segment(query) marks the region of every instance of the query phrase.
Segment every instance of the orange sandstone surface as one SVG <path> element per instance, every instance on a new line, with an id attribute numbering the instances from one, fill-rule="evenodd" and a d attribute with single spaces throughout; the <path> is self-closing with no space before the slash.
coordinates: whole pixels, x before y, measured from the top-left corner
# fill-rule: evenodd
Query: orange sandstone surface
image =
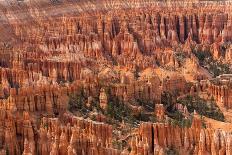
<path id="1" fill-rule="evenodd" d="M 193 155 L 232 155 L 232 43 L 232 1 L 206 1 L 196 0 L 180 1 L 132 0 L 78 0 L 9 0 L 0 2 L 0 155 L 163 155 L 168 154 Z"/>

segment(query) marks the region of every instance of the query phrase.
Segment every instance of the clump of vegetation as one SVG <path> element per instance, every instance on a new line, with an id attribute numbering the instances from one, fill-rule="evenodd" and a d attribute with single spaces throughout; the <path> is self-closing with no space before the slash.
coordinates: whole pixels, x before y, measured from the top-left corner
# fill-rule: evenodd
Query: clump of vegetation
<path id="1" fill-rule="evenodd" d="M 137 101 L 134 103 L 137 103 L 137 106 L 142 106 L 146 111 L 153 112 L 154 110 L 154 103 L 152 101 L 139 98 L 135 100 Z"/>
<path id="2" fill-rule="evenodd" d="M 187 53 L 180 51 L 182 52 L 175 52 L 174 55 L 178 62 L 183 63 L 188 56 Z"/>
<path id="3" fill-rule="evenodd" d="M 224 63 L 219 60 L 214 60 L 210 52 L 208 51 L 193 51 L 193 52 L 195 55 L 199 60 L 199 64 L 203 67 L 205 68 L 215 77 L 222 74 L 230 74 L 232 73 L 229 65 Z"/>
<path id="4" fill-rule="evenodd" d="M 148 114 L 151 110 L 153 113 L 154 109 L 152 103 L 153 102 L 138 99 L 137 101 L 136 99 L 137 105 L 143 107 L 143 109 L 140 113 L 136 114 L 133 113 L 129 105 L 124 103 L 116 97 L 112 95 L 108 94 L 109 98 L 107 110 L 106 110 L 105 114 L 111 118 L 120 121 L 125 121 L 130 124 L 137 124 L 140 122 L 138 121 L 143 121 L 147 122 L 150 121 L 155 122 L 156 120 L 155 118 L 145 113 L 148 112 Z"/>
<path id="5" fill-rule="evenodd" d="M 83 89 L 81 89 L 81 90 L 77 92 L 70 95 L 69 98 L 68 110 L 73 113 L 79 112 L 81 116 L 89 117 L 88 116 L 88 114 L 95 109 L 100 113 L 103 113 L 103 111 L 100 107 L 99 103 L 99 99 L 95 97 L 93 97 L 92 101 L 92 105 L 89 107 L 88 108 L 86 104 L 88 99 L 86 94 L 85 94 Z M 94 120 L 95 120 L 94 116 L 92 116 L 91 119 Z"/>
<path id="6" fill-rule="evenodd" d="M 113 146 L 113 148 L 120 150 L 121 150 L 127 146 L 127 142 L 126 141 L 118 140 L 113 140 L 112 144 Z"/>
<path id="7" fill-rule="evenodd" d="M 166 107 L 167 111 L 171 111 L 173 107 L 173 95 L 172 94 L 168 92 L 165 92 L 161 94 L 161 103 Z"/>
<path id="8" fill-rule="evenodd" d="M 82 113 L 85 113 L 87 110 L 87 108 L 85 104 L 84 104 L 87 99 L 87 98 L 84 94 L 84 92 L 82 88 L 81 91 L 78 93 L 71 94 L 69 98 L 69 108 L 68 106 L 69 111 L 74 112 L 78 111 Z"/>
<path id="9" fill-rule="evenodd" d="M 180 99 L 176 101 L 177 103 L 182 104 L 182 105 L 187 107 L 187 108 L 190 113 L 194 112 L 195 109 L 198 114 L 220 121 L 224 121 L 225 119 L 223 114 L 218 107 L 213 99 L 212 100 L 207 102 L 207 101 L 200 98 L 201 97 L 195 96 L 193 97 L 188 95 L 187 97 L 183 98 Z M 165 106 L 166 112 L 166 113 L 170 119 L 169 122 L 170 123 L 174 125 L 177 125 L 181 127 L 190 127 L 192 123 L 192 117 L 186 119 L 181 112 L 176 109 L 173 102 L 174 98 L 172 94 L 167 92 L 164 92 L 161 97 L 161 103 Z M 205 127 L 205 124 L 202 118 L 202 127 Z"/>
<path id="10" fill-rule="evenodd" d="M 193 112 L 195 109 L 197 113 L 204 116 L 220 121 L 225 121 L 224 115 L 223 114 L 212 98 L 211 101 L 207 101 L 197 96 L 189 96 L 189 95 L 184 98 L 177 100 L 177 103 L 179 103 L 187 107 L 187 108 L 189 112 Z"/>
<path id="11" fill-rule="evenodd" d="M 193 52 L 198 59 L 199 60 L 199 64 L 202 66 L 203 66 L 205 62 L 203 62 L 207 59 L 212 57 L 211 53 L 208 51 L 196 51 L 194 50 Z"/>
<path id="12" fill-rule="evenodd" d="M 134 118 L 135 119 L 132 114 L 130 108 L 116 97 L 110 97 L 109 99 L 107 108 L 105 114 L 113 119 L 120 121 L 125 120 L 130 121 L 128 122 L 133 122 Z"/>
<path id="13" fill-rule="evenodd" d="M 214 75 L 214 77 L 218 76 L 222 74 L 230 74 L 232 73 L 229 65 L 221 62 L 219 61 L 214 60 L 210 58 L 208 59 L 206 59 L 206 63 L 208 64 L 208 67 L 207 67 L 210 73 Z"/>
<path id="14" fill-rule="evenodd" d="M 136 105 L 136 106 L 140 106 L 143 107 L 140 113 L 133 113 L 129 103 L 125 103 L 117 97 L 111 94 L 109 87 L 106 87 L 106 91 L 108 98 L 108 102 L 107 109 L 105 110 L 101 109 L 98 98 L 93 98 L 92 104 L 91 107 L 87 107 L 85 103 L 87 102 L 87 97 L 82 89 L 77 93 L 70 95 L 69 102 L 69 111 L 73 113 L 78 113 L 82 116 L 87 118 L 93 109 L 97 110 L 97 112 L 107 116 L 107 122 L 111 124 L 115 124 L 117 122 L 115 121 L 121 122 L 123 121 L 132 125 L 136 125 L 139 124 L 139 121 L 146 121 L 156 122 L 156 119 L 149 114 L 154 111 L 153 104 L 152 102 L 139 99 L 135 101 Z M 95 120 L 94 116 L 90 116 L 92 120 Z"/>
<path id="15" fill-rule="evenodd" d="M 173 101 L 174 103 L 174 98 L 172 94 L 168 92 L 164 92 L 161 97 L 161 103 L 165 106 L 166 112 L 166 113 L 170 119 L 169 122 L 169 123 L 173 125 L 177 125 L 181 127 L 190 127 L 192 123 L 192 118 L 186 119 L 181 112 L 176 109 L 175 109 L 174 105 Z"/>
<path id="16" fill-rule="evenodd" d="M 167 113 L 168 115 L 171 119 L 170 118 L 169 123 L 175 126 L 178 126 L 183 128 L 186 127 L 188 128 L 191 127 L 192 121 L 192 117 L 188 118 L 184 118 L 183 114 L 180 112 L 176 110 L 176 111 L 169 112 Z"/>
<path id="17" fill-rule="evenodd" d="M 179 155 L 179 153 L 175 148 L 172 147 L 168 148 L 166 151 L 165 149 L 165 154 L 170 155 Z"/>

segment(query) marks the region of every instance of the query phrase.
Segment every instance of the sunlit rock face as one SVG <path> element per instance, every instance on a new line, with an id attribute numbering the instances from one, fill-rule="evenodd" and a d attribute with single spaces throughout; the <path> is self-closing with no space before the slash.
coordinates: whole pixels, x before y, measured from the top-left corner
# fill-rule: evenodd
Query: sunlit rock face
<path id="1" fill-rule="evenodd" d="M 215 79 L 201 65 L 200 59 L 193 53 L 200 51 L 209 51 L 215 61 L 219 60 L 227 64 L 232 64 L 232 50 L 231 46 L 232 38 L 232 5 L 230 1 L 211 2 L 194 0 L 161 2 L 150 0 L 131 0 L 127 1 L 119 0 L 114 1 L 102 0 L 83 1 L 61 0 L 57 1 L 41 0 L 24 0 L 20 1 L 0 1 L 0 155 L 90 155 L 160 155 L 167 154 L 167 148 L 175 148 L 181 155 L 192 154 L 206 155 L 211 154 L 217 155 L 232 154 L 231 134 L 220 129 L 215 130 L 207 126 L 203 130 L 201 120 L 193 114 L 191 127 L 185 128 L 173 125 L 168 122 L 168 118 L 166 105 L 161 104 L 164 92 L 174 95 L 183 96 L 187 94 L 194 95 L 205 92 L 214 98 L 217 103 L 228 109 L 232 109 L 232 89 L 229 75 L 223 75 Z M 116 121 L 116 125 L 109 121 L 107 111 L 111 108 L 114 101 L 129 109 L 128 113 L 130 112 L 137 116 L 147 109 L 151 109 L 144 117 L 153 116 L 157 119 L 158 123 L 140 122 L 128 130 L 123 130 L 128 123 Z M 78 98 L 79 105 L 72 109 L 70 103 L 72 94 L 82 94 L 86 100 Z M 94 119 L 78 113 L 81 106 L 89 108 Z M 182 112 L 186 118 L 191 115 L 186 106 L 175 104 L 178 110 Z M 119 147 L 115 147 L 118 141 L 124 141 Z M 171 101 L 176 102 L 176 96 Z M 96 107 L 92 108 L 97 103 Z"/>

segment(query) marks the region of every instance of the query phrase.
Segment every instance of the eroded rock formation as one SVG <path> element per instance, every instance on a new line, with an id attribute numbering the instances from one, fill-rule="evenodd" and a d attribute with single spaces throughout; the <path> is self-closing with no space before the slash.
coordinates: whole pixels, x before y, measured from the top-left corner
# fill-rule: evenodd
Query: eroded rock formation
<path id="1" fill-rule="evenodd" d="M 22 155 L 121 155 L 130 155 L 167 154 L 167 149 L 174 147 L 181 154 L 197 154 L 202 155 L 213 154 L 217 155 L 232 154 L 231 133 L 212 129 L 208 126 L 202 129 L 202 120 L 190 113 L 188 107 L 180 104 L 174 103 L 176 109 L 182 113 L 186 119 L 193 116 L 191 127 L 185 128 L 168 124 L 167 105 L 161 104 L 163 92 L 169 93 L 175 97 L 172 102 L 176 100 L 177 96 L 192 95 L 197 95 L 201 92 L 206 92 L 215 99 L 217 103 L 232 109 L 231 75 L 223 75 L 215 79 L 210 79 L 211 75 L 201 64 L 201 57 L 197 57 L 199 51 L 203 52 L 208 51 L 215 61 L 219 60 L 231 66 L 232 56 L 231 44 L 232 40 L 232 5 L 230 1 L 210 2 L 199 2 L 198 0 L 167 2 L 159 2 L 151 0 L 110 1 L 106 0 L 80 1 L 32 1 L 0 2 L 0 100 L 0 154 Z M 108 104 L 112 104 L 114 98 L 119 104 L 122 111 L 127 107 L 128 112 L 142 119 L 143 115 L 155 117 L 156 121 L 165 123 L 138 123 L 139 127 L 132 125 L 132 129 L 128 130 L 128 123 L 121 120 L 120 125 L 110 124 L 113 119 L 109 121 Z M 91 112 L 92 120 L 86 115 L 77 116 L 84 108 Z M 73 94 L 79 95 L 73 104 L 75 108 L 71 107 L 70 99 Z M 115 143 L 123 141 L 120 147 L 115 147 Z M 98 108 L 102 110 L 100 114 Z M 119 127 L 123 131 L 118 131 Z"/>

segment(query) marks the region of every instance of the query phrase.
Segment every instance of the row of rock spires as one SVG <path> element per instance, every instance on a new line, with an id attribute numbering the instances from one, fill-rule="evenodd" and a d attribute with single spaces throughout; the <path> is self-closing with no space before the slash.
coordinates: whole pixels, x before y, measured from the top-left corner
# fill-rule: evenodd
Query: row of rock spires
<path id="1" fill-rule="evenodd" d="M 217 155 L 215 154 L 222 155 L 230 155 L 232 150 L 231 138 L 231 134 L 227 132 L 220 130 L 213 130 L 209 128 L 204 129 L 198 128 L 201 124 L 200 120 L 195 119 L 195 123 L 200 123 L 196 126 L 193 126 L 194 122 L 191 128 L 182 128 L 168 124 L 158 123 L 142 123 L 139 128 L 139 132 L 138 136 L 134 137 L 131 142 L 131 150 L 132 148 L 131 155 L 142 154 L 152 154 L 156 155 L 165 154 L 165 148 L 176 148 L 181 155 L 187 154 L 206 155 Z"/>
<path id="2" fill-rule="evenodd" d="M 27 91 L 31 94 L 25 92 L 17 94 L 15 91 L 15 99 L 24 99 L 26 94 L 31 99 L 27 99 L 22 102 L 16 101 L 11 97 L 8 99 L 8 103 L 3 103 L 0 105 L 6 105 L 1 107 L 2 114 L 1 116 L 2 120 L 5 120 L 2 127 L 2 131 L 6 131 L 5 135 L 3 133 L 2 145 L 5 149 L 10 148 L 17 148 L 10 151 L 16 150 L 21 151 L 23 143 L 25 144 L 24 151 L 25 152 L 33 154 L 36 150 L 40 154 L 47 154 L 46 150 L 52 150 L 50 154 L 56 154 L 58 150 L 61 154 L 67 154 L 66 149 L 70 152 L 78 152 L 84 154 L 99 154 L 99 155 L 112 153 L 113 154 L 119 154 L 120 151 L 114 150 L 110 148 L 106 149 L 95 150 L 97 144 L 101 146 L 110 146 L 112 138 L 112 127 L 105 129 L 100 128 L 100 126 L 108 126 L 103 123 L 95 123 L 95 128 L 90 122 L 83 119 L 79 119 L 66 112 L 67 107 L 64 92 L 67 91 L 67 88 L 61 91 L 54 87 L 49 89 L 45 96 L 45 100 L 33 100 L 33 89 Z M 188 129 L 183 129 L 165 124 L 160 124 L 152 125 L 151 123 L 145 124 L 147 123 L 142 124 L 139 129 L 140 139 L 136 138 L 132 140 L 133 145 L 131 147 L 132 149 L 131 154 L 146 154 L 151 153 L 154 149 L 154 153 L 160 152 L 162 153 L 166 147 L 173 147 L 180 149 L 184 146 L 186 150 L 191 152 L 193 149 L 196 154 L 201 154 L 210 153 L 210 151 L 219 151 L 221 155 L 225 150 L 225 143 L 216 141 L 210 145 L 209 139 L 213 139 L 205 136 L 213 131 L 201 130 L 201 120 L 197 119 L 194 116 L 192 127 Z M 76 147 L 73 149 L 74 146 L 70 146 L 72 142 L 71 134 L 76 127 L 83 129 L 89 129 L 83 131 L 87 134 L 91 133 L 99 138 L 95 139 L 102 139 L 104 142 L 95 143 L 93 149 L 89 150 L 88 145 L 92 146 L 94 142 L 91 141 L 86 143 L 82 142 L 83 137 L 79 137 L 80 141 L 77 146 L 81 148 Z M 49 117 L 44 119 L 38 122 L 38 113 L 44 112 Z M 49 140 L 54 143 L 44 143 L 40 143 L 40 138 L 49 139 L 51 132 L 54 136 Z M 55 116 L 58 111 L 61 119 L 55 118 L 48 118 L 51 116 Z M 40 96 L 38 90 L 43 93 L 45 89 L 41 89 L 42 87 L 36 91 L 36 96 Z M 8 137 L 14 137 L 16 134 L 18 138 L 10 141 Z M 35 134 L 39 123 L 40 122 L 39 134 Z M 25 110 L 31 113 L 23 112 L 23 117 L 19 115 Z M 10 152 L 10 154 L 20 154 L 16 152 Z M 28 106 L 26 101 L 30 102 Z M 68 124 L 66 125 L 62 125 L 58 127 L 61 124 Z M 215 133 L 217 137 L 219 133 Z M 74 89 L 78 87 L 75 85 Z M 43 133 L 48 132 L 47 135 Z M 33 104 L 34 101 L 35 107 Z M 17 119 L 22 118 L 24 119 Z"/>
<path id="3" fill-rule="evenodd" d="M 0 154 L 6 154 L 7 151 L 10 154 L 19 154 L 23 150 L 23 155 L 42 154 L 47 155 L 45 154 L 55 155 L 59 154 L 64 155 L 74 155 L 78 154 L 93 155 L 97 154 L 102 155 L 114 154 L 113 155 L 125 154 L 126 150 L 122 152 L 118 150 L 112 149 L 111 139 L 112 141 L 112 127 L 103 123 L 99 123 L 85 120 L 84 119 L 75 117 L 67 113 L 64 113 L 63 121 L 61 121 L 57 118 L 42 118 L 38 130 L 36 122 L 28 112 L 23 112 L 23 118 L 18 120 L 8 112 L 1 110 L 1 117 L 3 122 L 1 126 L 1 148 L 3 148 Z M 191 128 L 182 128 L 168 124 L 156 123 L 157 124 L 147 123 L 142 123 L 139 128 L 138 136 L 132 137 L 131 144 L 131 150 L 130 155 L 135 155 L 139 154 L 143 155 L 150 154 L 165 154 L 165 149 L 173 147 L 179 150 L 181 155 L 192 152 L 195 154 L 217 154 L 221 155 L 226 154 L 230 155 L 232 146 L 231 141 L 231 135 L 228 133 L 221 130 L 202 129 L 200 128 L 201 124 L 200 120 L 194 120 Z"/>
<path id="4" fill-rule="evenodd" d="M 92 95 L 94 96 L 98 94 L 98 90 L 99 85 L 96 83 L 85 83 L 82 81 L 78 81 L 67 86 L 63 86 L 51 84 L 36 84 L 31 86 L 15 88 L 9 88 L 9 97 L 6 99 L 1 99 L 1 112 L 2 126 L 1 130 L 2 135 L 0 139 L 0 148 L 3 149 L 2 154 L 21 154 L 22 150 L 24 150 L 23 154 L 49 154 L 53 155 L 60 154 L 68 154 L 72 155 L 79 154 L 99 155 L 110 154 L 116 155 L 120 153 L 120 151 L 112 149 L 111 145 L 112 139 L 112 127 L 108 125 L 79 119 L 66 112 L 68 105 L 68 95 L 74 92 L 80 92 L 82 88 L 88 96 Z M 134 96 L 153 97 L 157 97 L 154 91 L 158 92 L 156 87 L 160 85 L 159 81 L 151 81 L 149 84 L 142 82 L 127 84 L 116 87 L 113 87 L 111 91 L 126 101 Z M 14 73 L 6 69 L 2 69 L 2 80 L 8 76 L 5 74 Z M 16 80 L 19 79 L 27 80 L 27 78 L 12 78 Z M 47 116 L 42 119 L 39 118 L 44 115 Z M 59 118 L 51 118 L 59 115 Z M 147 91 L 143 93 L 139 90 Z"/>
<path id="5" fill-rule="evenodd" d="M 71 84 L 66 84 L 62 86 L 58 84 L 52 84 L 38 83 L 34 85 L 24 87 L 14 88 L 6 88 L 2 90 L 1 94 L 3 99 L 0 100 L 1 104 L 1 107 L 8 110 L 12 109 L 14 110 L 36 112 L 45 112 L 48 114 L 52 114 L 55 112 L 64 111 L 67 109 L 69 98 L 68 98 L 71 94 L 75 94 L 83 91 L 86 97 L 99 97 L 100 90 L 102 86 L 99 82 L 88 82 L 79 80 Z M 149 80 L 149 82 L 145 81 L 136 81 L 132 83 L 126 84 L 119 84 L 112 86 L 109 90 L 111 95 L 117 96 L 121 100 L 125 102 L 137 99 L 149 100 L 158 103 L 160 102 L 161 94 L 161 88 L 160 81 L 155 78 Z"/>
<path id="6" fill-rule="evenodd" d="M 198 43 L 207 44 L 211 44 L 215 42 L 220 43 L 231 41 L 232 36 L 231 15 L 227 13 L 215 12 L 213 11 L 200 13 L 195 12 L 185 15 L 185 10 L 176 10 L 179 14 L 172 14 L 168 11 L 164 13 L 151 9 L 141 11 L 135 10 L 130 10 L 110 13 L 103 16 L 102 13 L 97 14 L 96 17 L 90 17 L 90 19 L 69 16 L 56 19 L 52 19 L 52 21 L 38 21 L 39 25 L 32 24 L 32 28 L 29 30 L 25 30 L 25 25 L 15 24 L 15 32 L 23 42 L 39 46 L 44 52 L 56 51 L 60 51 L 64 53 L 71 52 L 80 53 L 87 57 L 96 58 L 100 58 L 109 56 L 116 57 L 121 54 L 136 57 L 140 57 L 141 53 L 147 55 L 153 54 L 158 46 L 159 47 L 174 45 L 178 43 L 185 43 L 190 38 Z M 92 18 L 97 18 L 97 20 L 92 20 Z"/>
<path id="7" fill-rule="evenodd" d="M 28 88 L 23 91 L 19 88 L 18 92 L 11 90 L 11 96 L 6 100 L 2 100 L 1 107 L 3 114 L 3 119 L 8 119 L 12 120 L 16 119 L 12 115 L 12 113 L 16 113 L 15 117 L 20 119 L 20 111 L 30 111 L 32 116 L 36 113 L 44 112 L 49 116 L 54 116 L 57 112 L 61 115 L 62 113 L 62 121 L 66 124 L 70 123 L 72 127 L 74 124 L 72 123 L 74 118 L 69 114 L 64 113 L 67 108 L 67 101 L 66 97 L 69 92 L 75 91 L 77 87 L 81 88 L 81 86 L 71 85 L 71 87 L 67 88 L 58 89 L 58 87 L 52 87 L 48 88 L 44 86 L 38 87 L 34 90 Z M 194 148 L 196 152 L 200 151 L 200 146 L 196 147 L 190 146 L 199 142 L 199 135 L 201 127 L 201 122 L 198 120 L 194 120 L 192 125 L 192 129 L 183 129 L 166 125 L 159 125 L 155 127 L 153 132 L 151 128 L 153 126 L 151 125 L 142 124 L 140 128 L 140 133 L 142 136 L 142 142 L 137 141 L 138 145 L 145 144 L 147 145 L 146 141 L 151 142 L 152 137 L 158 137 L 154 144 L 148 144 L 151 146 L 145 152 L 150 150 L 155 150 L 155 148 L 150 148 L 153 145 L 157 146 L 158 152 L 163 151 L 160 146 L 164 147 L 169 147 L 174 146 L 180 148 L 184 145 L 188 151 L 194 150 Z M 27 121 L 26 125 L 28 128 L 28 124 L 33 127 L 25 129 L 27 133 L 22 133 L 21 120 L 17 121 L 18 126 L 14 127 L 11 123 L 7 125 L 9 129 L 16 128 L 17 134 L 22 135 L 31 135 L 25 138 L 25 145 L 28 147 L 33 148 L 35 144 L 30 144 L 31 138 L 37 136 L 32 136 L 30 132 L 36 130 L 36 119 L 32 121 Z M 200 91 L 207 88 L 207 84 L 202 82 L 201 85 L 196 86 L 198 89 Z M 40 127 L 42 126 L 46 129 L 49 123 L 43 123 L 46 118 L 43 118 Z M 23 117 L 26 120 L 28 120 L 30 113 L 25 113 Z M 187 134 L 188 141 L 187 139 L 185 145 L 184 144 L 183 138 L 185 138 L 185 134 Z M 57 117 L 48 121 L 57 122 Z M 17 140 L 13 142 L 8 145 L 16 145 Z M 136 147 L 134 151 L 132 148 L 132 153 L 135 153 Z M 211 151 L 211 149 L 203 150 L 204 151 Z M 177 133 L 177 135 L 169 134 L 171 133 Z M 155 136 L 151 134 L 151 133 L 158 134 Z M 58 144 L 53 146 L 55 147 L 60 146 Z M 125 102 L 127 97 L 123 96 L 125 100 Z M 89 88 L 86 84 L 85 88 Z M 23 143 L 21 141 L 21 149 Z M 140 150 L 145 151 L 141 147 Z M 82 127 L 87 129 L 87 126 Z M 164 137 L 170 135 L 165 139 Z M 3 140 L 3 142 L 9 142 L 4 140 Z M 171 137 L 175 135 L 177 137 Z M 44 147 L 48 145 L 42 146 Z M 143 129 L 148 128 L 150 129 Z M 115 152 L 115 150 L 112 151 Z"/>
<path id="8" fill-rule="evenodd" d="M 203 44 L 208 43 L 213 43 L 213 54 L 216 59 L 223 55 L 229 63 L 231 59 L 231 51 L 229 48 L 224 55 L 219 49 L 220 44 L 231 41 L 231 18 L 229 13 L 219 13 L 220 9 L 215 12 L 212 11 L 206 12 L 207 8 L 203 8 L 202 13 L 193 12 L 187 15 L 182 15 L 187 11 L 183 8 L 176 9 L 179 13 L 174 15 L 167 11 L 166 13 L 159 10 L 148 9 L 147 11 L 128 10 L 128 12 L 122 11 L 124 13 L 115 12 L 111 12 L 103 16 L 102 13 L 97 13 L 98 20 L 94 21 L 88 18 L 72 17 L 69 16 L 45 21 L 43 20 L 31 25 L 31 29 L 25 30 L 25 25 L 15 24 L 15 32 L 24 43 L 21 48 L 16 47 L 10 52 L 1 49 L 1 54 L 0 63 L 2 67 L 6 67 L 25 70 L 28 72 L 36 72 L 50 78 L 54 81 L 72 81 L 80 79 L 87 76 L 80 73 L 84 66 L 96 67 L 96 64 L 83 58 L 97 58 L 97 60 L 108 59 L 107 63 L 111 63 L 115 61 L 119 64 L 123 66 L 135 68 L 136 65 L 141 69 L 149 67 L 155 67 L 154 61 L 160 65 L 174 65 L 177 69 L 180 65 L 174 56 L 173 51 L 167 49 L 179 43 L 185 43 L 184 46 L 189 50 L 195 42 Z M 13 85 L 21 85 L 13 82 Z"/>
<path id="9" fill-rule="evenodd" d="M 47 155 L 45 154 L 55 155 L 59 154 L 64 155 L 68 154 L 69 155 L 83 154 L 88 155 L 106 155 L 110 154 L 115 155 L 123 154 L 124 155 L 128 154 L 127 150 L 122 152 L 118 150 L 112 149 L 111 139 L 112 141 L 112 127 L 103 123 L 98 123 L 74 117 L 67 113 L 64 114 L 64 121 L 60 122 L 59 118 L 42 118 L 39 129 L 34 128 L 35 125 L 29 113 L 24 112 L 22 120 L 18 120 L 15 127 L 13 122 L 16 121 L 13 117 L 8 114 L 2 115 L 1 119 L 4 115 L 5 123 L 2 124 L 1 148 L 2 146 L 4 149 L 8 148 L 9 154 L 19 154 L 22 149 L 24 155 L 41 154 Z M 231 135 L 228 133 L 221 130 L 201 129 L 199 120 L 195 120 L 191 128 L 182 128 L 168 124 L 156 123 L 155 124 L 149 123 L 142 123 L 139 128 L 138 135 L 131 138 L 131 148 L 130 155 L 136 155 L 140 154 L 142 155 L 153 154 L 158 155 L 165 154 L 165 149 L 173 147 L 180 150 L 180 154 L 188 154 L 191 152 L 198 155 L 209 154 L 230 155 L 232 146 L 231 141 Z M 1 150 L 1 154 L 7 151 Z M 21 135 L 21 138 L 15 136 Z M 7 129 L 3 129 L 6 125 Z"/>
<path id="10" fill-rule="evenodd" d="M 194 83 L 196 84 L 192 86 L 190 90 L 190 95 L 194 95 L 202 92 L 206 92 L 209 96 L 209 97 L 213 97 L 218 104 L 222 105 L 227 108 L 230 109 L 232 108 L 232 104 L 231 100 L 232 98 L 231 94 L 232 90 L 231 80 L 231 76 L 230 74 L 226 74 L 217 77 L 210 80 L 201 80 L 200 82 Z"/>
<path id="11" fill-rule="evenodd" d="M 21 39 L 24 43 L 18 52 L 15 47 L 11 52 L 1 52 L 1 66 L 26 70 L 36 72 L 45 76 L 49 77 L 54 81 L 73 81 L 81 78 L 81 70 L 83 66 L 96 67 L 96 63 L 84 58 L 95 58 L 101 61 L 107 60 L 111 60 L 106 63 L 111 63 L 115 61 L 122 66 L 138 66 L 141 70 L 150 67 L 155 67 L 154 61 L 160 65 L 173 65 L 178 68 L 179 64 L 174 55 L 172 50 L 167 49 L 173 47 L 175 42 L 177 43 L 184 42 L 183 51 L 186 46 L 187 52 L 191 51 L 192 45 L 197 42 L 204 44 L 206 43 L 199 40 L 207 39 L 212 45 L 214 58 L 224 57 L 229 63 L 231 59 L 231 51 L 229 48 L 224 55 L 219 48 L 223 43 L 231 41 L 231 22 L 229 14 L 221 13 L 210 14 L 206 13 L 200 15 L 196 14 L 192 14 L 187 17 L 183 17 L 183 15 L 165 15 L 159 12 L 146 11 L 137 13 L 132 10 L 131 13 L 125 13 L 125 16 L 101 17 L 96 21 L 74 17 L 64 17 L 51 22 L 44 21 L 40 21 L 41 25 L 36 25 L 27 31 L 23 30 L 24 25 L 20 26 L 15 24 L 16 34 L 22 34 Z M 174 40 L 168 39 L 169 34 L 174 34 Z M 37 34 L 42 37 L 38 40 L 36 36 L 31 36 Z M 214 35 L 210 34 L 215 29 Z M 136 16 L 132 15 L 135 13 L 139 15 Z M 220 30 L 224 33 L 219 34 Z M 194 37 L 194 31 L 197 32 Z M 17 54 L 9 55 L 16 52 Z M 172 29 L 173 33 L 169 33 Z M 213 28 L 213 30 L 207 31 Z"/>
<path id="12" fill-rule="evenodd" d="M 54 118 L 44 117 L 40 120 L 33 114 L 27 112 L 23 112 L 23 116 L 18 115 L 19 113 L 15 115 L 9 111 L 1 110 L 1 131 L 0 142 L 1 149 L 6 150 L 1 152 L 7 154 L 18 155 L 22 153 L 25 155 L 30 155 L 37 154 L 48 155 L 46 154 L 55 155 L 59 154 L 62 155 L 69 155 L 84 154 L 93 155 L 97 154 L 102 155 L 111 153 L 114 154 L 118 154 L 117 150 L 112 149 L 112 127 L 106 124 L 85 120 L 81 118 L 76 117 L 68 113 L 64 113 L 62 121 L 58 118 Z"/>
<path id="13" fill-rule="evenodd" d="M 3 60 L 9 60 L 5 65 L 2 63 L 1 73 L 4 78 L 8 79 L 14 88 L 16 84 L 22 86 L 23 84 L 27 85 L 35 81 L 40 81 L 44 79 L 47 81 L 60 82 L 60 81 L 67 82 L 67 81 L 71 82 L 76 80 L 85 79 L 90 76 L 95 76 L 94 70 L 97 69 L 98 71 L 101 66 L 95 62 L 91 61 L 68 60 L 64 59 L 63 61 L 57 60 L 56 59 L 42 58 L 35 55 L 29 56 L 29 54 L 21 57 L 19 62 L 16 58 L 9 59 L 5 56 L 1 55 Z M 121 57 L 117 60 L 119 64 L 128 68 L 133 72 L 134 72 L 137 65 L 139 69 L 144 69 L 148 67 L 155 67 L 154 62 L 163 66 L 168 65 L 172 66 L 173 64 L 177 68 L 179 67 L 179 63 L 175 58 L 173 50 L 167 49 L 157 49 L 157 53 L 152 56 L 140 58 L 135 60 L 136 62 L 131 63 L 126 57 Z M 20 77 L 28 78 L 28 82 L 27 80 L 20 79 Z M 13 70 L 7 69 L 4 67 L 13 68 Z M 61 54 L 60 59 L 63 58 Z M 105 74 L 100 72 L 99 74 Z M 104 72 L 104 70 L 101 71 Z M 106 76 L 108 75 L 103 75 Z M 115 77 L 118 78 L 120 77 Z"/>

